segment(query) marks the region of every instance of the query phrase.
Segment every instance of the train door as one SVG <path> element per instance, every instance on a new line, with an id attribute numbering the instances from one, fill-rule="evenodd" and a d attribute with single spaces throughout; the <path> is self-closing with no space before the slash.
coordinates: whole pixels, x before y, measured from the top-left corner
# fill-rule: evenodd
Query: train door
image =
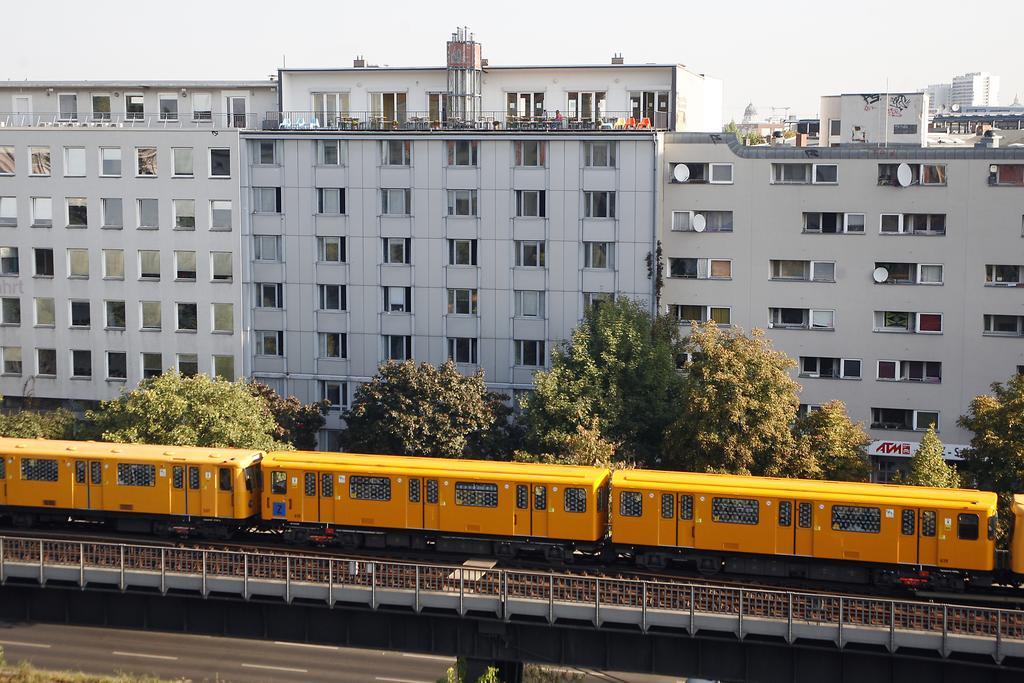
<path id="1" fill-rule="evenodd" d="M 185 484 L 186 474 L 186 469 L 184 465 L 171 465 L 170 511 L 172 515 L 179 515 L 184 516 L 188 514 L 186 501 L 187 491 Z"/>
<path id="2" fill-rule="evenodd" d="M 777 526 L 774 545 L 775 553 L 789 555 L 793 555 L 796 539 L 795 534 L 793 529 L 794 525 L 793 513 L 794 507 L 794 502 L 790 500 L 781 500 L 776 503 L 778 505 L 776 522 Z"/>
<path id="3" fill-rule="evenodd" d="M 95 510 L 100 510 L 104 509 L 104 465 L 99 461 L 90 461 L 88 464 L 88 509 Z"/>
<path id="4" fill-rule="evenodd" d="M 793 554 L 801 556 L 812 556 L 814 548 L 813 542 L 815 529 L 814 520 L 814 506 L 812 501 L 796 501 L 796 523 L 794 527 L 794 545 Z"/>
<path id="5" fill-rule="evenodd" d="M 217 503 L 215 513 L 219 517 L 233 519 L 236 517 L 234 501 L 235 501 L 235 480 L 234 482 L 235 469 L 231 467 L 219 467 L 217 470 L 217 480 L 216 499 Z"/>
<path id="6" fill-rule="evenodd" d="M 533 488 L 533 503 L 531 511 L 531 532 L 533 536 L 544 537 L 548 536 L 548 487 L 545 485 L 535 485 Z"/>
<path id="7" fill-rule="evenodd" d="M 72 494 L 72 507 L 76 509 L 90 509 L 89 502 L 89 489 L 87 473 L 87 462 L 83 460 L 76 460 L 74 463 L 74 470 Z"/>
<path id="8" fill-rule="evenodd" d="M 918 551 L 918 563 L 927 566 L 939 566 L 938 555 L 937 520 L 937 510 L 921 510 L 919 518 Z"/>
<path id="9" fill-rule="evenodd" d="M 185 493 L 185 514 L 189 516 L 194 516 L 202 514 L 202 478 L 199 466 L 187 466 L 188 474 L 187 485 Z"/>
<path id="10" fill-rule="evenodd" d="M 530 493 L 530 488 L 529 484 L 520 484 L 515 484 L 515 501 L 513 525 L 513 534 L 517 536 L 529 536 L 532 532 L 531 526 Z"/>
<path id="11" fill-rule="evenodd" d="M 208 465 L 199 467 L 201 475 L 200 504 L 201 514 L 204 516 L 212 516 L 216 514 L 216 499 L 217 493 L 214 478 L 214 468 Z"/>
<path id="12" fill-rule="evenodd" d="M 440 515 L 439 484 L 437 479 L 427 479 L 425 482 L 425 497 L 423 523 L 423 529 L 440 529 Z"/>
<path id="13" fill-rule="evenodd" d="M 317 474 L 314 472 L 303 472 L 302 508 L 301 521 L 311 523 L 316 523 L 320 521 L 319 498 L 317 494 Z"/>
<path id="14" fill-rule="evenodd" d="M 918 558 L 917 510 L 912 508 L 904 508 L 899 510 L 900 531 L 897 537 L 897 562 L 908 564 L 917 564 Z"/>
<path id="15" fill-rule="evenodd" d="M 684 547 L 695 547 L 694 501 L 693 494 L 684 494 L 678 495 L 678 516 L 677 545 Z"/>
<path id="16" fill-rule="evenodd" d="M 6 505 L 7 499 L 7 476 L 6 478 L 7 463 L 4 456 L 0 453 L 0 505 Z"/>
<path id="17" fill-rule="evenodd" d="M 420 478 L 410 478 L 408 481 L 408 490 L 406 514 L 406 524 L 407 528 L 416 529 L 424 528 L 425 516 L 423 500 L 422 481 Z"/>
<path id="18" fill-rule="evenodd" d="M 675 501 L 675 493 L 660 493 L 660 508 L 658 522 L 658 541 L 659 545 L 670 546 L 678 546 Z"/>

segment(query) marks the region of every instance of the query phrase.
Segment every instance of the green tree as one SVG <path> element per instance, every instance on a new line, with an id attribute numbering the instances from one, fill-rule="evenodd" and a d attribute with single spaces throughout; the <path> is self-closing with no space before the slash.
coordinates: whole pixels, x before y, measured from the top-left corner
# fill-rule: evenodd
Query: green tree
<path id="1" fill-rule="evenodd" d="M 644 303 L 624 298 L 588 309 L 582 322 L 573 332 L 569 343 L 555 348 L 551 355 L 551 369 L 534 374 L 535 391 L 525 399 L 525 418 L 530 449 L 562 456 L 580 427 L 591 429 L 595 417 L 603 441 L 619 444 L 617 457 L 653 463 L 660 449 L 664 431 L 677 416 L 681 379 L 675 367 L 675 356 L 680 343 L 677 325 L 665 316 L 653 317 Z"/>
<path id="2" fill-rule="evenodd" d="M 943 444 L 937 436 L 933 422 L 928 428 L 910 461 L 910 471 L 905 477 L 900 477 L 898 483 L 919 486 L 926 486 L 946 488 L 958 488 L 960 484 L 960 478 L 956 469 L 945 462 Z"/>
<path id="3" fill-rule="evenodd" d="M 65 408 L 58 408 L 54 410 L 40 411 L 23 408 L 9 412 L 4 411 L 0 412 L 0 436 L 22 438 L 65 439 L 75 438 L 76 419 L 73 413 Z M 0 404 L 4 399 L 0 397 Z"/>
<path id="4" fill-rule="evenodd" d="M 460 457 L 470 454 L 472 441 L 493 428 L 496 420 L 493 399 L 487 391 L 482 371 L 468 377 L 460 373 L 451 360 L 438 367 L 425 362 L 418 366 L 412 361 L 396 362 L 390 361 L 380 366 L 376 375 L 356 390 L 351 407 L 343 416 L 348 426 L 342 437 L 348 451 L 408 455 Z"/>
<path id="5" fill-rule="evenodd" d="M 818 476 L 817 468 L 812 454 L 799 448 L 791 427 L 797 416 L 799 386 L 788 372 L 796 362 L 780 351 L 774 350 L 762 330 L 755 329 L 749 337 L 738 329 L 721 329 L 713 321 L 702 324 L 693 323 L 684 347 L 691 355 L 679 403 L 683 412 L 668 430 L 663 451 L 665 466 L 683 470 L 794 477 Z"/>
<path id="6" fill-rule="evenodd" d="M 522 448 L 524 440 L 524 428 L 516 418 L 508 395 L 498 392 L 487 392 L 483 398 L 494 419 L 492 425 L 486 429 L 470 433 L 467 438 L 466 454 L 473 458 L 507 460 L 519 449 Z"/>
<path id="7" fill-rule="evenodd" d="M 330 408 L 330 402 L 326 400 L 308 404 L 304 404 L 294 396 L 283 397 L 267 384 L 252 380 L 247 386 L 252 394 L 263 400 L 277 424 L 277 429 L 273 435 L 276 440 L 291 444 L 294 448 L 302 450 L 315 450 L 317 446 L 317 434 L 326 422 L 325 416 Z"/>
<path id="8" fill-rule="evenodd" d="M 960 469 L 980 488 L 1007 495 L 1020 489 L 1024 476 L 1024 375 L 1018 374 L 1005 382 L 996 382 L 991 385 L 992 393 L 976 396 L 970 403 L 967 413 L 958 419 L 959 426 L 973 432 L 969 447 L 960 453 L 963 459 Z"/>
<path id="9" fill-rule="evenodd" d="M 231 382 L 202 374 L 183 376 L 176 371 L 168 371 L 157 377 L 144 380 L 133 391 L 124 391 L 119 399 L 101 402 L 99 410 L 89 412 L 87 416 L 102 440 L 111 441 L 189 446 L 234 447 L 267 450 L 291 447 L 274 439 L 278 426 L 263 399 L 254 395 L 245 382 Z"/>
<path id="10" fill-rule="evenodd" d="M 605 440 L 602 436 L 598 420 L 593 417 L 589 425 L 578 424 L 574 433 L 569 434 L 562 433 L 552 436 L 554 449 L 559 454 L 545 453 L 532 453 L 520 450 L 514 453 L 513 459 L 519 462 L 534 462 L 588 466 L 607 467 L 613 466 L 617 449 L 619 444 Z"/>
<path id="11" fill-rule="evenodd" d="M 813 463 L 806 475 L 829 480 L 852 481 L 868 481 L 870 474 L 870 464 L 866 448 L 871 440 L 860 423 L 854 423 L 847 414 L 845 404 L 841 401 L 835 400 L 824 404 L 817 410 L 795 420 L 793 431 L 805 459 Z"/>

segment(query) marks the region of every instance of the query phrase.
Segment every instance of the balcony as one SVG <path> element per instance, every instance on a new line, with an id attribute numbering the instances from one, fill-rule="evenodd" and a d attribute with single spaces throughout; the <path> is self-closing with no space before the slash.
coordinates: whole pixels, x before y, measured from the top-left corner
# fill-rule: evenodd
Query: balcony
<path id="1" fill-rule="evenodd" d="M 305 131 L 367 131 L 371 132 L 392 131 L 488 131 L 542 133 L 587 132 L 635 132 L 648 133 L 654 130 L 666 130 L 668 121 L 666 116 L 654 118 L 636 117 L 630 112 L 606 112 L 601 116 L 587 118 L 563 116 L 559 118 L 552 111 L 540 116 L 518 116 L 502 111 L 484 111 L 474 118 L 439 117 L 437 112 L 402 112 L 389 116 L 374 112 L 327 113 L 308 111 L 287 111 L 283 112 L 267 112 L 259 126 L 264 130 Z"/>
<path id="2" fill-rule="evenodd" d="M 224 129 L 228 128 L 251 129 L 267 126 L 267 122 L 262 120 L 260 114 L 229 114 L 209 112 L 183 112 L 179 114 L 121 113 L 100 112 L 77 114 L 49 112 L 28 114 L 24 113 L 0 113 L 0 128 L 97 128 L 101 129 L 116 128 L 165 129 Z"/>

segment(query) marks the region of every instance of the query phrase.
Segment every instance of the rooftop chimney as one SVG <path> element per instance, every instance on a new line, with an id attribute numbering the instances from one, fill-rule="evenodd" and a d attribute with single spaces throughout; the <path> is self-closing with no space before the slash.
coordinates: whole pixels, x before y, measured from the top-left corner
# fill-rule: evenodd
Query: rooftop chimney
<path id="1" fill-rule="evenodd" d="M 353 61 L 353 68 L 366 68 L 366 63 L 365 58 L 361 55 L 357 55 Z"/>
<path id="2" fill-rule="evenodd" d="M 614 53 L 610 63 L 613 65 L 624 65 L 624 59 L 621 53 Z"/>

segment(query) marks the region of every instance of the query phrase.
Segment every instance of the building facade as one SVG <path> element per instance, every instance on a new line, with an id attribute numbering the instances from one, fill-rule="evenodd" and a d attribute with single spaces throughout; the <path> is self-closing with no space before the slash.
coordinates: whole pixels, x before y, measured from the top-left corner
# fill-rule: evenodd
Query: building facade
<path id="1" fill-rule="evenodd" d="M 975 72 L 956 76 L 952 79 L 950 105 L 955 105 L 960 108 L 979 106 L 987 107 L 999 105 L 999 87 L 1000 81 L 999 77 L 985 72 Z"/>
<path id="2" fill-rule="evenodd" d="M 823 96 L 820 101 L 820 123 L 819 146 L 832 146 L 857 144 L 870 145 L 913 145 L 922 146 L 927 143 L 929 100 L 927 94 L 919 92 L 905 93 L 870 93 Z"/>

